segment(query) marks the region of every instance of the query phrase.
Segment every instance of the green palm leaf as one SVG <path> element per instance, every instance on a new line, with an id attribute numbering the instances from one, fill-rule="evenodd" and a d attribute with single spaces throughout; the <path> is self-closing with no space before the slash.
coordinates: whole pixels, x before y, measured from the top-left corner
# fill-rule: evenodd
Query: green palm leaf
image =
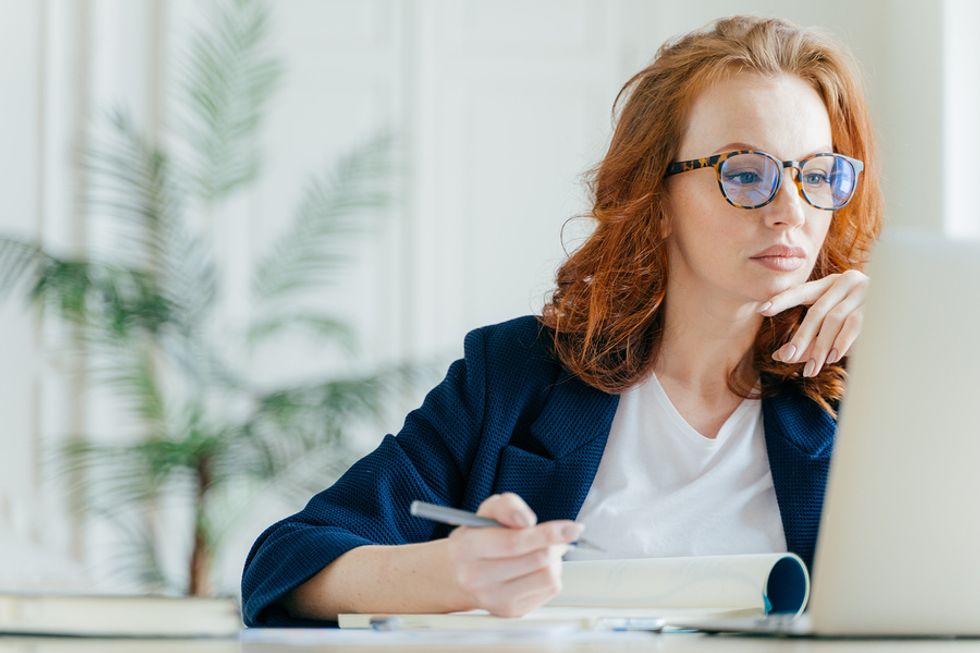
<path id="1" fill-rule="evenodd" d="M 350 326 L 338 318 L 307 312 L 290 312 L 284 313 L 264 314 L 250 326 L 247 336 L 250 344 L 255 344 L 285 331 L 297 329 L 304 331 L 325 339 L 337 341 L 349 353 L 353 353 L 356 348 L 356 335 Z"/>
<path id="2" fill-rule="evenodd" d="M 153 279 L 144 272 L 82 259 L 59 258 L 43 250 L 37 245 L 11 238 L 0 238 L 0 292 L 8 292 L 18 284 L 26 284 L 28 298 L 55 310 L 61 318 L 78 325 L 95 325 L 113 337 L 126 338 L 137 328 L 154 334 L 172 319 L 172 306 L 160 293 Z"/>
<path id="3" fill-rule="evenodd" d="M 317 288 L 330 282 L 335 274 L 350 262 L 351 237 L 365 233 L 373 225 L 365 216 L 365 209 L 378 209 L 389 204 L 392 199 L 390 175 L 394 169 L 392 159 L 394 138 L 389 134 L 381 134 L 350 152 L 322 176 L 309 183 L 296 210 L 291 225 L 257 266 L 254 285 L 257 297 L 265 301 L 289 299 L 305 290 Z"/>
<path id="4" fill-rule="evenodd" d="M 193 192 L 206 203 L 212 203 L 227 196 L 235 189 L 255 178 L 259 169 L 259 156 L 255 143 L 264 108 L 282 73 L 279 62 L 264 55 L 264 46 L 269 30 L 269 16 L 265 5 L 255 0 L 236 0 L 215 5 L 209 29 L 200 31 L 193 36 L 186 60 L 177 66 L 183 77 L 183 88 L 186 104 L 179 118 L 180 132 L 184 137 L 189 153 L 187 164 Z"/>
<path id="5" fill-rule="evenodd" d="M 38 268 L 45 262 L 45 254 L 36 244 L 20 239 L 9 237 L 0 237 L 0 301 L 17 289 L 18 285 L 29 283 L 29 279 L 36 277 Z"/>
<path id="6" fill-rule="evenodd" d="M 145 140 L 123 111 L 112 113 L 103 134 L 86 151 L 82 161 L 92 181 L 85 200 L 88 211 L 106 223 L 114 238 L 111 248 L 97 257 L 115 262 L 130 269 L 142 270 L 155 281 L 163 298 L 172 306 L 172 318 L 184 332 L 200 328 L 216 295 L 215 271 L 207 249 L 201 240 L 190 235 L 183 221 L 182 188 L 167 154 Z"/>
<path id="7" fill-rule="evenodd" d="M 224 446 L 215 460 L 215 475 L 220 478 L 235 475 L 278 484 L 294 480 L 305 490 L 311 485 L 296 469 L 323 451 L 326 458 L 317 458 L 320 475 L 316 482 L 324 482 L 324 471 L 331 467 L 329 460 L 335 460 L 337 468 L 344 468 L 354 451 L 347 449 L 343 434 L 354 424 L 366 422 L 379 423 L 390 401 L 421 382 L 431 380 L 436 370 L 436 362 L 390 364 L 368 374 L 298 385 L 268 393 L 260 397 L 253 414 L 235 435 L 235 446 Z"/>

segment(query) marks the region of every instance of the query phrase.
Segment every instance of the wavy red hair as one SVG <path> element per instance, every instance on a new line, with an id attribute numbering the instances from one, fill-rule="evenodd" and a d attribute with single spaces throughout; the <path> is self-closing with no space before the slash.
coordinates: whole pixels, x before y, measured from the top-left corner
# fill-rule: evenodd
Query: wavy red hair
<path id="1" fill-rule="evenodd" d="M 835 151 L 862 160 L 866 166 L 853 200 L 835 215 L 810 278 L 815 279 L 850 269 L 863 269 L 872 244 L 880 232 L 883 211 L 872 125 L 854 61 L 840 45 L 817 31 L 801 28 L 780 19 L 733 16 L 663 44 L 651 64 L 628 80 L 613 103 L 613 114 L 619 113 L 608 152 L 588 174 L 593 206 L 588 216 L 596 225 L 589 238 L 558 268 L 555 287 L 538 320 L 552 331 L 555 354 L 569 371 L 590 385 L 609 393 L 619 393 L 645 377 L 654 363 L 661 338 L 668 269 L 665 228 L 668 222 L 665 171 L 675 158 L 691 104 L 698 93 L 731 72 L 749 72 L 772 76 L 783 72 L 798 76 L 817 90 L 829 114 Z M 761 375 L 763 398 L 784 391 L 790 383 L 836 418 L 836 406 L 843 394 L 847 359 L 825 366 L 815 377 L 803 377 L 800 367 L 772 360 L 771 354 L 789 340 L 805 317 L 806 307 L 797 307 L 765 319 L 745 362 Z M 728 386 L 737 396 L 752 397 L 736 369 L 729 372 Z"/>

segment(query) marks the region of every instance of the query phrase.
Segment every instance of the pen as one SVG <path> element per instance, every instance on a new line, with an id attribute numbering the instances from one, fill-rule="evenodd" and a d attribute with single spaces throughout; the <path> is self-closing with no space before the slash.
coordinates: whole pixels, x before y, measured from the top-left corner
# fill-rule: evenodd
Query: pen
<path id="1" fill-rule="evenodd" d="M 505 527 L 502 523 L 490 518 L 480 516 L 475 513 L 416 500 L 410 504 L 410 515 L 449 525 L 477 527 Z M 581 538 L 569 545 L 578 548 L 588 549 L 598 552 L 605 552 L 602 548 L 588 542 Z"/>

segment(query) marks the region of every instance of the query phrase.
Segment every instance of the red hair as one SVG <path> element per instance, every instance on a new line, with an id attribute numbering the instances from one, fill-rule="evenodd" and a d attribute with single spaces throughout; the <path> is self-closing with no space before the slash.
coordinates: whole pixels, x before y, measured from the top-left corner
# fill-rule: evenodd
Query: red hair
<path id="1" fill-rule="evenodd" d="M 697 94 L 728 73 L 745 72 L 771 76 L 782 73 L 793 74 L 811 85 L 821 97 L 829 115 L 835 151 L 862 160 L 866 166 L 852 201 L 834 216 L 810 279 L 864 267 L 871 245 L 880 232 L 883 207 L 871 121 L 855 64 L 845 50 L 827 37 L 780 20 L 735 15 L 662 45 L 653 62 L 626 82 L 613 104 L 614 114 L 624 99 L 608 152 L 588 176 L 593 206 L 588 216 L 596 222 L 594 232 L 559 268 L 551 297 L 538 320 L 552 331 L 555 354 L 567 369 L 588 384 L 609 393 L 619 393 L 649 374 L 661 342 L 668 267 L 665 228 L 668 222 L 665 171 L 677 154 L 690 106 Z M 803 377 L 800 367 L 772 360 L 771 354 L 791 339 L 807 312 L 799 306 L 763 320 L 747 362 L 761 375 L 763 397 L 778 393 L 789 382 L 836 418 L 835 404 L 843 396 L 846 359 L 826 366 L 814 377 Z M 738 396 L 751 397 L 736 368 L 729 372 L 728 388 Z"/>

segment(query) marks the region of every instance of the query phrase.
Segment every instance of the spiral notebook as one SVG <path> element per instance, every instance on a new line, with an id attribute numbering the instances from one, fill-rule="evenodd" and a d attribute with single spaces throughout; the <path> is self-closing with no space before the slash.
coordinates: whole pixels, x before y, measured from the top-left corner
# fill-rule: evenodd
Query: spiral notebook
<path id="1" fill-rule="evenodd" d="M 492 629 L 537 626 L 569 626 L 581 629 L 636 629 L 683 628 L 685 624 L 708 617 L 763 616 L 770 613 L 801 614 L 808 600 L 810 583 L 808 571 L 801 559 L 792 553 L 635 559 L 566 561 L 563 565 L 561 593 L 546 605 L 522 617 L 512 618 L 497 617 L 481 610 L 443 614 L 339 614 L 338 621 L 341 628 L 384 628 L 415 629 L 438 628 Z"/>

